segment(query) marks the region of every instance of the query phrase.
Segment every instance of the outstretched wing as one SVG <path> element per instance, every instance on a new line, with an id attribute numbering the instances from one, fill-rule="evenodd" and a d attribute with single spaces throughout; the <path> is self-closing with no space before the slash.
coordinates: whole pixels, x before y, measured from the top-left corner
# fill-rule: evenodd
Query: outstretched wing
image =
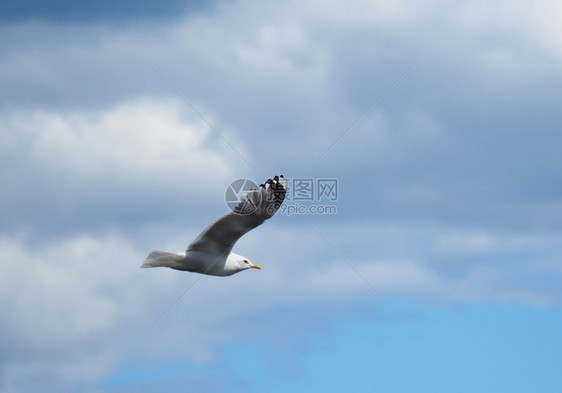
<path id="1" fill-rule="evenodd" d="M 275 176 L 273 179 L 269 179 L 256 190 L 252 190 L 245 194 L 240 203 L 230 212 L 222 216 L 211 224 L 188 246 L 187 251 L 202 251 L 218 255 L 224 253 L 228 254 L 238 239 L 246 233 L 261 224 L 276 213 L 285 199 L 286 191 L 286 183 L 282 177 Z"/>

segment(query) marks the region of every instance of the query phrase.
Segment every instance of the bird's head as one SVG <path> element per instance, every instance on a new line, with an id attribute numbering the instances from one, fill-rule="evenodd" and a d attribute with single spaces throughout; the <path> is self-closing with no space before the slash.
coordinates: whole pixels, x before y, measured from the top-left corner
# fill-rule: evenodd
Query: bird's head
<path id="1" fill-rule="evenodd" d="M 232 253 L 227 258 L 226 267 L 235 271 L 236 272 L 244 270 L 251 268 L 257 269 L 261 269 L 261 267 L 257 265 L 252 263 L 249 259 L 243 256 Z"/>

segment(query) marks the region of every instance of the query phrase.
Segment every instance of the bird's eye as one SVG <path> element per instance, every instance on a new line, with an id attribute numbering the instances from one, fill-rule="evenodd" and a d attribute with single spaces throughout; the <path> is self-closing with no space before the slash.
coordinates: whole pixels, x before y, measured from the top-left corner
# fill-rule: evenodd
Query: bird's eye
<path id="1" fill-rule="evenodd" d="M 248 261 L 248 260 L 245 259 L 244 262 L 246 264 L 250 263 Z"/>

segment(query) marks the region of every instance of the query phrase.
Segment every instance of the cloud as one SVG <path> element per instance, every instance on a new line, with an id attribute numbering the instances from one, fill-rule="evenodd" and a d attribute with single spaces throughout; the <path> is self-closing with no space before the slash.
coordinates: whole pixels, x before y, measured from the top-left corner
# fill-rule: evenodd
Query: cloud
<path id="1" fill-rule="evenodd" d="M 321 151 L 338 137 L 367 106 L 411 63 L 415 66 L 398 85 L 319 164 L 319 168 L 336 169 L 335 154 L 346 156 L 359 145 L 365 152 L 349 163 L 362 162 L 395 142 L 387 152 L 398 158 L 405 152 L 416 149 L 418 140 L 409 141 L 400 129 L 417 129 L 416 118 L 430 119 L 449 135 L 433 147 L 453 142 L 456 153 L 475 154 L 481 148 L 459 139 L 453 131 L 463 134 L 486 127 L 479 121 L 484 118 L 498 130 L 518 123 L 518 110 L 535 111 L 534 97 L 551 92 L 560 79 L 556 67 L 557 48 L 542 45 L 546 40 L 545 34 L 557 30 L 548 17 L 545 27 L 535 21 L 538 10 L 533 6 L 517 8 L 500 1 L 490 5 L 469 2 L 420 4 L 405 2 L 388 5 L 358 1 L 344 5 L 320 6 L 315 2 L 289 6 L 240 2 L 218 5 L 214 12 L 175 20 L 168 24 L 143 22 L 126 29 L 115 26 L 38 25 L 27 24 L 24 44 L 14 45 L 23 28 L 5 28 L 8 51 L 2 62 L 5 105 L 35 105 L 52 107 L 113 106 L 140 96 L 176 96 L 149 67 L 154 66 L 167 77 L 178 90 L 206 115 L 213 115 L 218 130 L 232 131 L 254 151 L 258 162 L 272 161 L 263 147 L 282 144 L 289 147 L 282 153 L 293 162 L 308 166 Z M 371 116 L 381 116 L 390 132 L 384 141 L 371 139 Z M 507 118 L 517 119 L 506 124 Z"/>
<path id="2" fill-rule="evenodd" d="M 280 295 L 272 304 L 289 302 L 295 306 L 299 304 L 344 304 L 349 307 L 373 296 L 373 302 L 386 307 L 364 280 L 389 299 L 406 299 L 441 304 L 456 304 L 486 302 L 505 304 L 527 304 L 541 307 L 558 305 L 562 300 L 562 293 L 553 283 L 561 279 L 561 272 L 555 261 L 561 250 L 559 235 L 545 236 L 534 232 L 512 231 L 449 230 L 430 226 L 387 226 L 383 224 L 335 224 L 313 225 L 322 237 L 309 227 L 264 227 L 240 241 L 237 249 L 245 251 L 257 263 L 264 267 L 263 277 L 253 287 L 268 291 L 264 298 L 264 310 L 272 306 L 270 296 Z M 268 247 L 277 251 L 273 259 Z M 328 222 L 337 221 L 337 217 L 330 217 Z"/>
<path id="3" fill-rule="evenodd" d="M 207 164 L 214 170 L 225 172 L 225 165 L 216 154 L 206 151 L 197 152 L 209 130 L 198 129 L 183 122 L 180 114 L 182 109 L 177 101 L 170 102 L 150 100 L 139 100 L 125 103 L 109 110 L 90 113 L 75 113 L 64 115 L 58 113 L 35 111 L 15 114 L 3 124 L 3 136 L 9 143 L 3 147 L 5 155 L 11 151 L 27 151 L 25 159 L 40 168 L 49 172 L 66 172 L 71 176 L 97 177 L 110 171 L 123 172 L 122 176 L 135 179 L 142 174 L 165 176 L 176 176 L 182 167 L 193 167 L 193 173 L 200 171 L 202 158 L 206 157 Z"/>
<path id="4" fill-rule="evenodd" d="M 129 302 L 128 307 L 119 311 L 118 304 L 123 298 L 133 295 L 130 286 L 122 282 L 124 270 L 122 261 L 130 260 L 136 253 L 116 240 L 103 241 L 87 237 L 71 239 L 45 249 L 29 250 L 19 242 L 4 237 L 0 244 L 1 259 L 7 263 L 2 263 L 2 310 L 7 318 L 2 330 L 5 357 L 2 366 L 4 373 L 3 384 L 29 379 L 45 378 L 46 383 L 55 381 L 64 382 L 95 378 L 99 374 L 110 347 L 94 351 L 95 342 L 114 332 L 117 320 L 124 319 L 142 310 L 142 303 Z"/>
<path id="5" fill-rule="evenodd" d="M 2 192 L 2 209 L 6 217 L 3 226 L 50 225 L 63 225 L 62 218 L 70 228 L 84 221 L 84 217 L 91 217 L 90 223 L 96 221 L 96 215 L 111 223 L 112 214 L 118 220 L 137 214 L 161 214 L 188 199 L 204 201 L 209 190 L 219 195 L 232 177 L 232 169 L 244 165 L 232 151 L 204 125 L 190 123 L 183 118 L 184 109 L 181 102 L 140 98 L 103 110 L 83 111 L 64 113 L 41 110 L 14 112 L 0 121 L 0 133 L 4 142 L 2 146 L 2 171 L 6 186 Z M 248 158 L 252 155 L 239 143 L 238 150 Z M 162 205 L 160 212 L 153 202 L 156 197 Z"/>
<path id="6" fill-rule="evenodd" d="M 109 375 L 126 361 L 149 355 L 156 362 L 171 356 L 196 362 L 207 362 L 216 356 L 215 348 L 235 333 L 224 328 L 226 322 L 235 312 L 220 306 L 216 312 L 205 312 L 210 303 L 189 308 L 190 303 L 199 301 L 197 292 L 207 293 L 211 299 L 216 296 L 211 286 L 200 286 L 198 291 L 193 291 L 194 299 L 186 296 L 182 306 L 167 314 L 168 322 L 150 326 L 194 276 L 173 274 L 169 271 L 149 271 L 138 268 L 145 255 L 127 239 L 117 235 L 98 237 L 82 235 L 31 248 L 16 239 L 3 237 L 0 242 L 0 252 L 2 284 L 0 306 L 6 322 L 2 326 L 2 357 L 0 361 L 2 372 L 2 390 L 19 389 L 26 386 L 25 381 L 41 381 L 46 391 L 67 387 L 71 390 L 79 384 L 87 384 Z"/>
<path id="7" fill-rule="evenodd" d="M 69 4 L 63 1 L 53 1 L 48 7 L 32 0 L 12 3 L 5 7 L 0 23 L 8 23 L 23 22 L 27 20 L 46 20 L 57 22 L 76 23 L 77 21 L 88 22 L 92 21 L 121 23 L 131 20 L 147 18 L 171 18 L 180 13 L 204 8 L 207 4 L 198 1 L 187 4 L 181 1 L 169 1 L 156 5 L 148 1 L 126 2 L 116 4 L 112 3 L 80 4 Z"/>

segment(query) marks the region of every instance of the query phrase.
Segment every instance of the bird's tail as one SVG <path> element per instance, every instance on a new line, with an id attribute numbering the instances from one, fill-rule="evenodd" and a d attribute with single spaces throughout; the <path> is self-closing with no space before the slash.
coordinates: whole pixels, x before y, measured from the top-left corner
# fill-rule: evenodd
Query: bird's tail
<path id="1" fill-rule="evenodd" d="M 164 267 L 177 268 L 180 263 L 185 257 L 185 253 L 173 253 L 161 251 L 152 251 L 148 256 L 144 262 L 141 266 L 141 268 L 160 267 Z"/>

